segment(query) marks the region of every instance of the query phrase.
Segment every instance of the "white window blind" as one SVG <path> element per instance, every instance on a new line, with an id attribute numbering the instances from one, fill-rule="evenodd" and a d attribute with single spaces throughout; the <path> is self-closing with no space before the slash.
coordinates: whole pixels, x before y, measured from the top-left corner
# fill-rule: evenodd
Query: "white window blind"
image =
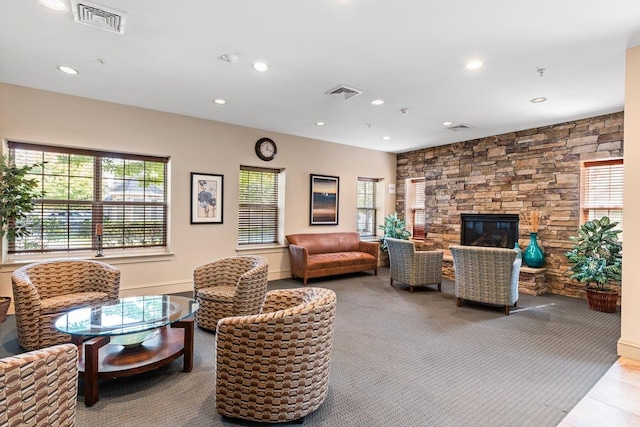
<path id="1" fill-rule="evenodd" d="M 9 154 L 18 166 L 38 164 L 43 166 L 32 170 L 30 176 L 38 180 L 45 197 L 35 200 L 36 209 L 27 216 L 26 221 L 30 236 L 9 241 L 8 253 L 32 253 L 63 252 L 95 249 L 97 245 L 96 231 L 98 227 L 102 230 L 102 245 L 104 249 L 120 249 L 167 246 L 167 168 L 168 158 L 23 143 L 9 142 Z"/>
<path id="2" fill-rule="evenodd" d="M 424 240 L 425 236 L 426 223 L 425 208 L 425 195 L 426 183 L 424 179 L 411 180 L 411 204 L 412 226 L 412 233 L 413 239 Z"/>
<path id="3" fill-rule="evenodd" d="M 277 243 L 279 231 L 279 178 L 280 170 L 254 167 L 241 166 L 240 171 L 239 196 L 239 218 L 238 241 L 239 245 Z"/>
<path id="4" fill-rule="evenodd" d="M 622 230 L 623 208 L 623 159 L 613 159 L 609 160 L 584 162 L 581 175 L 582 215 L 581 222 L 583 223 L 587 221 L 600 218 L 604 216 L 608 216 L 612 222 L 619 222 L 618 229 Z"/>

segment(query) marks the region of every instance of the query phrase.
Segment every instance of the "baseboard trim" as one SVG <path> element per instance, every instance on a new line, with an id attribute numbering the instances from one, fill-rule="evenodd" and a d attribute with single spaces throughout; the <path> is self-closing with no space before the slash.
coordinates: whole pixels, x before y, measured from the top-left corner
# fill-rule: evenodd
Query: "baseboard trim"
<path id="1" fill-rule="evenodd" d="M 636 343 L 632 343 L 621 339 L 619 339 L 617 345 L 617 353 L 619 356 L 635 360 L 640 362 L 640 345 Z"/>

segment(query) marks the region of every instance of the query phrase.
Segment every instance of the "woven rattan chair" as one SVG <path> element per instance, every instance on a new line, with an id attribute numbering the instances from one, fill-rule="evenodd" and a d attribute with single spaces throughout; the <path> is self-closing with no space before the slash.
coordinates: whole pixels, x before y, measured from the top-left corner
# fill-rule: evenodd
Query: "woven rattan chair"
<path id="1" fill-rule="evenodd" d="M 267 294 L 262 313 L 258 315 L 226 318 L 219 321 L 216 339 L 216 401 L 217 411 L 225 417 L 272 423 L 298 420 L 316 410 L 323 402 L 327 394 L 333 329 L 337 296 L 332 290 L 309 287 L 271 291 Z"/>
<path id="2" fill-rule="evenodd" d="M 0 426 L 48 426 L 67 427 L 74 426 L 76 411 L 78 376 L 78 351 L 75 344 L 63 344 L 0 359 Z"/>
<path id="3" fill-rule="evenodd" d="M 237 256 L 218 260 L 199 267 L 194 270 L 194 297 L 199 304 L 199 308 L 195 315 L 195 321 L 200 328 L 214 332 L 220 319 L 226 317 L 257 314 L 261 312 L 263 302 L 267 291 L 268 273 L 268 263 L 264 257 L 256 256 Z"/>
<path id="4" fill-rule="evenodd" d="M 114 302 L 118 299 L 120 280 L 120 270 L 103 262 L 88 260 L 66 260 L 62 259 L 39 262 L 21 267 L 12 274 L 12 283 L 14 299 L 17 332 L 20 346 L 29 351 L 71 341 L 69 335 L 58 332 L 54 325 L 55 320 L 64 313 L 77 308 L 94 304 Z"/>
<path id="5" fill-rule="evenodd" d="M 501 305 L 505 306 L 505 315 L 509 315 L 510 306 L 516 306 L 519 295 L 518 289 L 519 275 L 522 260 L 517 257 L 517 251 L 513 249 L 470 246 L 451 246 L 450 249 L 453 257 L 455 276 L 455 295 L 457 299 L 456 305 L 461 308 L 463 300 L 470 300 L 484 303 Z"/>
<path id="6" fill-rule="evenodd" d="M 442 275 L 442 269 L 443 251 L 416 251 L 413 241 L 391 238 L 386 238 L 389 256 L 390 266 L 390 282 L 393 287 L 393 280 L 409 285 L 411 293 L 416 286 L 437 285 L 438 291 L 441 291 Z"/>

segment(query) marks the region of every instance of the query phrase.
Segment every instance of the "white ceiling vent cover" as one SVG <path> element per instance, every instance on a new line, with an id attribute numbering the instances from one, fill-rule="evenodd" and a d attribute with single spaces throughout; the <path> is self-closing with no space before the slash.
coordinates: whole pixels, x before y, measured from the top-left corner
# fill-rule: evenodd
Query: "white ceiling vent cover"
<path id="1" fill-rule="evenodd" d="M 84 1 L 72 0 L 72 8 L 75 22 L 95 27 L 120 34 L 124 34 L 125 22 L 125 13 L 104 7 L 100 5 Z"/>
<path id="2" fill-rule="evenodd" d="M 328 95 L 346 100 L 352 97 L 358 96 L 363 93 L 359 90 L 343 85 L 337 87 L 325 93 Z"/>
<path id="3" fill-rule="evenodd" d="M 468 129 L 472 128 L 470 127 L 472 126 L 465 124 L 461 124 L 459 125 L 447 128 L 448 129 L 455 132 L 456 131 L 460 131 Z"/>

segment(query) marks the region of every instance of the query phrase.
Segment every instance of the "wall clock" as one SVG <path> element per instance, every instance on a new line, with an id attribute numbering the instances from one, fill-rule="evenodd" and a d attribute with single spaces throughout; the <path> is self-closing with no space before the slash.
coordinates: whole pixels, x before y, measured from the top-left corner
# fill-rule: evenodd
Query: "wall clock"
<path id="1" fill-rule="evenodd" d="M 268 138 L 261 138 L 256 142 L 255 149 L 257 156 L 261 159 L 265 161 L 269 161 L 273 160 L 277 153 L 277 147 L 275 143 L 272 139 Z"/>

